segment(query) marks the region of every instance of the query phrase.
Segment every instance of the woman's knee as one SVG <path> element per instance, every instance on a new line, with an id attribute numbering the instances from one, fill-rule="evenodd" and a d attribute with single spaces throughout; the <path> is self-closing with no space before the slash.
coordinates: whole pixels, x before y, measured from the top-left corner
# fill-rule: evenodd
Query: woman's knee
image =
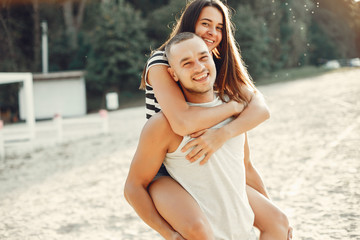
<path id="1" fill-rule="evenodd" d="M 199 218 L 198 219 L 194 219 L 190 222 L 187 223 L 186 229 L 183 230 L 183 235 L 186 239 L 197 240 L 214 240 L 214 238 L 212 230 L 209 224 L 205 219 Z"/>
<path id="2" fill-rule="evenodd" d="M 287 233 L 289 226 L 289 221 L 287 217 L 283 212 L 279 210 L 276 215 L 276 220 L 277 224 L 279 227 L 280 228 Z"/>
<path id="3" fill-rule="evenodd" d="M 273 216 L 273 227 L 272 225 L 271 229 L 266 229 L 265 232 L 270 233 L 268 234 L 273 235 L 277 237 L 273 239 L 281 239 L 286 240 L 287 238 L 289 227 L 289 222 L 287 216 L 282 211 L 278 210 Z"/>

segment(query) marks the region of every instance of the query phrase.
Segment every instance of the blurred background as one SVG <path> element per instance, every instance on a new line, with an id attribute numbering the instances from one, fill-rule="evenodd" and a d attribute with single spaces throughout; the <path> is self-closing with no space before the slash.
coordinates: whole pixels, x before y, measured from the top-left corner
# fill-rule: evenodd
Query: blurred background
<path id="1" fill-rule="evenodd" d="M 162 237 L 143 223 L 123 197 L 123 187 L 142 127 L 146 121 L 144 92 L 138 89 L 143 68 L 150 53 L 165 41 L 187 1 L 183 0 L 0 0 L 0 239 L 15 240 L 59 239 L 64 240 L 115 240 L 156 240 Z M 360 239 L 359 211 L 360 201 L 360 97 L 360 2 L 351 0 L 226 0 L 232 9 L 237 41 L 249 72 L 265 97 L 271 111 L 271 120 L 249 133 L 251 144 L 251 157 L 264 178 L 273 201 L 287 214 L 294 229 L 294 239 L 304 240 L 327 239 Z"/>
<path id="2" fill-rule="evenodd" d="M 110 92 L 118 94 L 119 104 L 116 108 L 122 108 L 143 104 L 143 92 L 138 89 L 142 71 L 151 50 L 156 49 L 165 41 L 187 1 L 183 0 L 31 0 L 1 0 L 0 7 L 0 72 L 24 72 L 41 73 L 43 68 L 42 61 L 42 36 L 46 33 L 48 44 L 48 72 L 52 73 L 76 70 L 85 81 L 86 91 L 86 113 L 94 112 L 106 107 L 106 94 Z M 360 2 L 352 0 L 303 0 L 299 1 L 285 0 L 227 0 L 228 5 L 233 9 L 233 20 L 236 26 L 236 39 L 240 45 L 243 57 L 251 75 L 257 84 L 263 84 L 319 74 L 329 69 L 344 66 L 360 66 Z M 19 114 L 19 93 L 20 83 L 0 84 L 0 106 L 2 119 L 7 123 L 21 121 Z M 34 77 L 35 81 L 42 77 Z"/>

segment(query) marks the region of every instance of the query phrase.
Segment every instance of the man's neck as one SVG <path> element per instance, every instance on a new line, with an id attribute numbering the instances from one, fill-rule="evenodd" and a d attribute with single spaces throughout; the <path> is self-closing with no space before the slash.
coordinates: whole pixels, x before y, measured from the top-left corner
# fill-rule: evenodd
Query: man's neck
<path id="1" fill-rule="evenodd" d="M 186 93 L 185 95 L 187 102 L 194 103 L 205 103 L 212 102 L 214 99 L 215 98 L 214 93 L 213 91 L 210 91 L 206 93 Z"/>

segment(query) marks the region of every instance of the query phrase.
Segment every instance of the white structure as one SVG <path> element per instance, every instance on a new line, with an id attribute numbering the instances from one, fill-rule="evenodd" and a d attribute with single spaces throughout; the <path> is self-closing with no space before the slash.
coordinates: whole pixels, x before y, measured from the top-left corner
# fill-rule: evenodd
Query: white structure
<path id="1" fill-rule="evenodd" d="M 118 109 L 119 105 L 118 94 L 115 92 L 111 92 L 106 94 L 106 103 L 107 109 L 111 110 L 115 110 Z"/>
<path id="2" fill-rule="evenodd" d="M 0 84 L 4 84 L 19 83 L 17 82 L 23 83 L 23 96 L 24 102 L 23 111 L 26 112 L 26 128 L 25 135 L 23 135 L 19 138 L 29 140 L 31 143 L 35 137 L 35 120 L 34 111 L 33 88 L 33 79 L 31 73 L 0 73 Z M 3 134 L 3 123 L 0 119 L 0 158 L 4 158 L 5 154 L 4 142 L 5 140 Z"/>
<path id="3" fill-rule="evenodd" d="M 26 124 L 28 128 L 29 138 L 31 140 L 35 138 L 35 123 L 34 106 L 33 83 L 33 77 L 32 73 L 0 73 L 0 84 L 18 83 L 17 82 L 23 83 L 22 90 L 22 95 L 23 103 L 22 110 L 25 114 L 26 117 L 22 118 L 26 120 Z"/>
<path id="4" fill-rule="evenodd" d="M 329 60 L 331 61 L 327 61 L 324 66 L 326 69 L 336 69 L 341 67 L 341 66 L 338 60 Z"/>
<path id="5" fill-rule="evenodd" d="M 58 72 L 42 74 L 33 74 L 34 82 L 34 101 L 35 119 L 46 119 L 53 118 L 57 113 L 64 117 L 72 117 L 86 115 L 86 95 L 84 75 L 84 71 L 70 71 L 68 72 Z M 26 104 L 24 88 L 21 88 L 19 94 L 19 106 L 20 118 L 23 119 L 27 118 L 27 113 L 25 109 Z"/>

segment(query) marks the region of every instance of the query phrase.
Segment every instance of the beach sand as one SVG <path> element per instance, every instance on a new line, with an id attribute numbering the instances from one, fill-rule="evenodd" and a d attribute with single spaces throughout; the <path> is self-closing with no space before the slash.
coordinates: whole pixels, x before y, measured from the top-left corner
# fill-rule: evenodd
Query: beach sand
<path id="1" fill-rule="evenodd" d="M 271 111 L 271 119 L 249 132 L 249 137 L 252 160 L 262 176 L 273 200 L 288 216 L 291 224 L 294 228 L 294 239 L 312 240 L 325 239 L 360 239 L 360 69 L 347 69 L 328 73 L 317 77 L 259 87 L 264 94 Z M 13 240 L 101 240 L 112 239 L 129 240 L 158 240 L 162 239 L 157 233 L 144 224 L 125 200 L 123 194 L 123 187 L 145 118 L 144 106 L 109 112 L 110 130 L 109 135 L 95 135 L 79 137 L 60 144 L 37 145 L 31 152 L 17 151 L 8 154 L 6 160 L 0 160 L 0 239 Z"/>

